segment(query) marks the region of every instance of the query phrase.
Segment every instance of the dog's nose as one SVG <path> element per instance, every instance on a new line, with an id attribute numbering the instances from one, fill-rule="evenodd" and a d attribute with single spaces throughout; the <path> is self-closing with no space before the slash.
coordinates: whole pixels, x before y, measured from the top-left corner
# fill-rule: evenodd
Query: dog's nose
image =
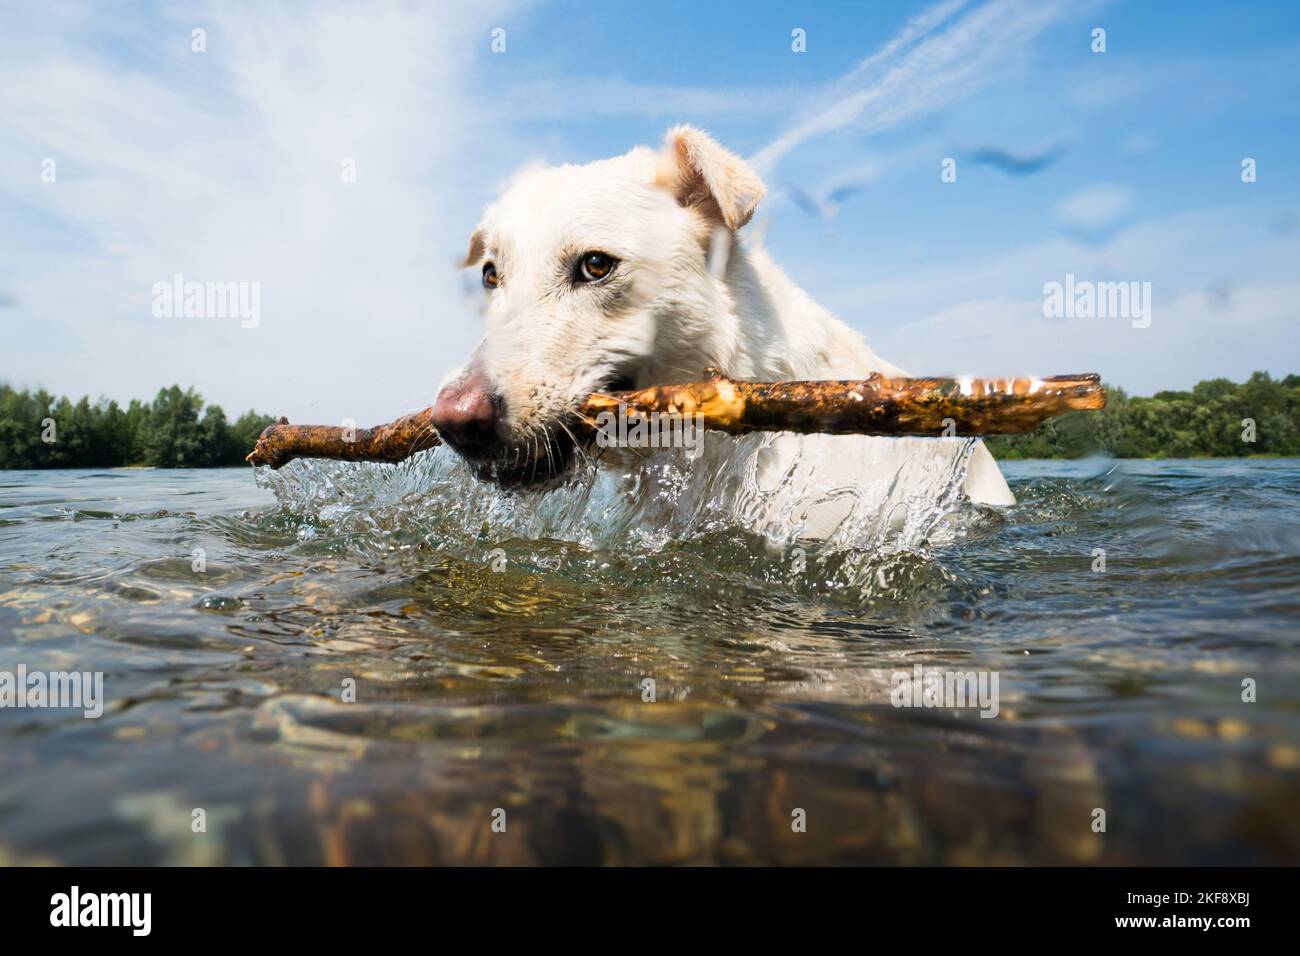
<path id="1" fill-rule="evenodd" d="M 443 388 L 435 399 L 433 423 L 440 435 L 460 451 L 481 454 L 499 441 L 497 426 L 501 418 L 502 400 L 490 387 L 485 378 L 477 372 L 471 372 Z"/>

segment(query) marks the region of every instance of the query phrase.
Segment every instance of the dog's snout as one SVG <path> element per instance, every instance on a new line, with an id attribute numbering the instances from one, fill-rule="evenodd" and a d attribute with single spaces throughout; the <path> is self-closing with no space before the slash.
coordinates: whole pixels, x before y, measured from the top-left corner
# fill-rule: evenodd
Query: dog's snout
<path id="1" fill-rule="evenodd" d="M 459 450 L 469 453 L 483 453 L 494 447 L 499 442 L 498 425 L 502 416 L 503 400 L 492 389 L 486 379 L 476 372 L 472 372 L 447 386 L 439 392 L 434 405 L 433 424 L 444 438 Z"/>

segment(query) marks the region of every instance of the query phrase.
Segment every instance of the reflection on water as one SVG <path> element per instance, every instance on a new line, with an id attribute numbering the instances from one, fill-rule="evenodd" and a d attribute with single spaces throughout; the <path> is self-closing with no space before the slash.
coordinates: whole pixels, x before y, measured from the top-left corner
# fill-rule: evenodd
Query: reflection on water
<path id="1" fill-rule="evenodd" d="M 957 503 L 960 464 L 882 491 L 887 506 L 849 514 L 832 545 L 800 538 L 801 515 L 738 477 L 655 461 L 629 486 L 600 471 L 546 495 L 511 498 L 478 485 L 441 450 L 395 468 L 301 463 L 256 480 L 249 471 L 0 473 L 0 670 L 103 670 L 108 705 L 100 721 L 67 710 L 0 710 L 0 862 L 357 863 L 497 862 L 1300 863 L 1300 665 L 1296 653 L 1300 598 L 1300 462 L 1011 463 L 1006 469 L 1021 503 L 1002 512 Z M 975 710 L 891 707 L 891 676 L 914 665 L 1000 674 L 999 716 L 981 720 Z M 771 516 L 758 536 L 726 516 L 749 506 Z M 803 485 L 789 491 L 797 502 L 844 491 Z M 1244 679 L 1256 681 L 1257 702 L 1241 701 Z"/>

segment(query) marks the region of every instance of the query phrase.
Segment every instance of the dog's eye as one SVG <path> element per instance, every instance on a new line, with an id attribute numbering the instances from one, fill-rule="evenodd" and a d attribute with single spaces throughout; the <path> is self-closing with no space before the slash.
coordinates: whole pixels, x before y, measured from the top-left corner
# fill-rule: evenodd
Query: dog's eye
<path id="1" fill-rule="evenodd" d="M 482 281 L 485 288 L 490 289 L 494 289 L 499 285 L 500 281 L 495 265 L 490 262 L 484 264 L 482 274 Z"/>
<path id="2" fill-rule="evenodd" d="M 618 260 L 606 254 L 599 252 L 589 252 L 583 256 L 579 262 L 575 277 L 577 281 L 590 283 L 599 281 L 607 277 L 613 270 L 617 264 Z"/>

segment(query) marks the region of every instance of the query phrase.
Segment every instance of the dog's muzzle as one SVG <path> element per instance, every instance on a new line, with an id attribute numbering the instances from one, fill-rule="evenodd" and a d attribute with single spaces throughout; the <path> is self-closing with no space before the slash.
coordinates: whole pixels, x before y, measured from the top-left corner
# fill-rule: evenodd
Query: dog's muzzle
<path id="1" fill-rule="evenodd" d="M 505 401 L 481 372 L 472 367 L 463 376 L 444 387 L 437 396 L 434 403 L 433 424 L 445 442 L 472 465 L 480 477 L 507 486 L 537 485 L 561 477 L 569 471 L 580 448 L 590 443 L 579 416 L 568 415 L 516 435 L 504 420 L 506 411 Z M 603 383 L 599 391 L 629 390 L 634 387 L 632 377 L 614 374 Z"/>
<path id="2" fill-rule="evenodd" d="M 486 378 L 472 369 L 459 379 L 449 384 L 440 391 L 434 403 L 433 424 L 441 436 L 448 444 L 467 457 L 480 459 L 494 455 L 502 441 L 500 426 L 504 411 L 504 402 L 501 396 L 492 389 Z"/>

